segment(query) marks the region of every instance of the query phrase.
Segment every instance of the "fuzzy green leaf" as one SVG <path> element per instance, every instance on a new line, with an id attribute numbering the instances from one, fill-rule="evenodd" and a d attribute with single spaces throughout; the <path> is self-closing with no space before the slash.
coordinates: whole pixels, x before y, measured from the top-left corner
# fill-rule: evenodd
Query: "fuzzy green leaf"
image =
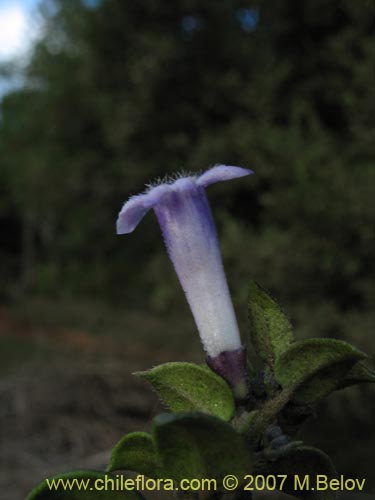
<path id="1" fill-rule="evenodd" d="M 366 355 L 348 343 L 340 340 L 321 338 L 323 339 L 311 339 L 295 342 L 278 358 L 275 364 L 275 374 L 278 381 L 283 387 L 293 393 L 292 399 L 299 403 L 306 404 L 315 402 L 336 389 L 352 368 L 359 360 L 364 359 Z"/>
<path id="2" fill-rule="evenodd" d="M 255 350 L 262 360 L 272 367 L 276 359 L 281 354 L 288 348 L 293 339 L 292 327 L 288 319 L 277 303 L 255 282 L 251 282 L 250 286 L 249 307 L 249 311 L 251 340 Z"/>
<path id="3" fill-rule="evenodd" d="M 220 377 L 209 368 L 190 363 L 182 362 L 171 362 L 156 367 L 148 371 L 136 373 L 137 375 L 151 384 L 167 407 L 174 412 L 198 411 L 213 415 L 226 421 L 230 420 L 234 414 L 235 404 L 232 392 L 228 384 Z"/>
<path id="4" fill-rule="evenodd" d="M 178 481 L 184 478 L 214 478 L 221 479 L 229 473 L 241 477 L 252 471 L 252 461 L 242 437 L 228 424 L 219 418 L 198 413 L 181 413 L 177 414 L 161 414 L 154 420 L 153 433 L 157 446 L 158 451 L 166 476 Z"/>
<path id="5" fill-rule="evenodd" d="M 117 489 L 116 482 L 122 480 L 113 476 L 102 472 L 90 471 L 75 471 L 54 476 L 43 481 L 30 492 L 26 500 L 100 500 L 142 500 L 143 496 L 139 493 L 134 491 L 125 491 L 125 487 L 121 492 L 121 484 Z M 117 491 L 110 491 L 110 487 L 104 492 L 105 483 L 110 484 L 112 478 Z"/>
<path id="6" fill-rule="evenodd" d="M 134 432 L 126 435 L 116 444 L 112 451 L 109 465 L 107 469 L 108 472 L 119 470 L 132 470 L 151 477 L 156 476 L 159 467 L 156 450 L 152 436 L 148 433 L 144 432 Z"/>
<path id="7" fill-rule="evenodd" d="M 337 478 L 337 473 L 329 457 L 322 451 L 313 447 L 303 446 L 288 448 L 281 458 L 273 462 L 260 462 L 256 472 L 262 474 L 286 475 L 288 476 L 282 487 L 282 491 L 289 494 L 305 500 L 336 500 L 336 493 L 328 488 L 326 491 L 317 491 L 315 482 L 317 474 L 327 476 L 328 480 Z M 306 475 L 308 478 L 310 490 L 299 488 L 295 481 L 295 477 L 298 477 L 302 483 Z"/>

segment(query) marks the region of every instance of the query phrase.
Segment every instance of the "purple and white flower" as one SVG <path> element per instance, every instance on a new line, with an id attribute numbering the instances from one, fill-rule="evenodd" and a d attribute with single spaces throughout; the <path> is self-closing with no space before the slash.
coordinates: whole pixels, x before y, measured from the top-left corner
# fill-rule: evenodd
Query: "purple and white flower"
<path id="1" fill-rule="evenodd" d="M 213 183 L 249 175 L 252 171 L 238 167 L 218 165 L 197 176 L 185 176 L 149 187 L 143 194 L 133 196 L 124 204 L 117 221 L 117 234 L 131 233 L 151 207 L 156 215 L 162 232 L 169 256 L 173 264 L 193 314 L 207 357 L 208 364 L 230 382 L 232 386 L 238 386 L 243 376 L 246 357 L 241 342 L 238 326 L 223 267 L 217 234 L 211 210 L 204 189 Z"/>

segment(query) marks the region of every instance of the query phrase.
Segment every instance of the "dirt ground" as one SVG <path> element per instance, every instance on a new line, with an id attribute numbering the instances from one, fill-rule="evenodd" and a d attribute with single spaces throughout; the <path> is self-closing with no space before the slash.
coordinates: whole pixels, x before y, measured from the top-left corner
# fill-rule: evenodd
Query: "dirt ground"
<path id="1" fill-rule="evenodd" d="M 47 477 L 58 473 L 85 468 L 103 470 L 107 464 L 111 448 L 127 432 L 148 429 L 153 416 L 162 410 L 155 395 L 147 385 L 131 374 L 163 362 L 176 359 L 176 353 L 167 349 L 150 348 L 143 340 L 127 342 L 112 338 L 96 337 L 85 331 L 36 325 L 17 319 L 3 308 L 0 312 L 0 338 L 2 349 L 2 370 L 0 381 L 0 500 L 21 500 L 33 486 Z M 28 351 L 22 354 L 25 345 Z"/>

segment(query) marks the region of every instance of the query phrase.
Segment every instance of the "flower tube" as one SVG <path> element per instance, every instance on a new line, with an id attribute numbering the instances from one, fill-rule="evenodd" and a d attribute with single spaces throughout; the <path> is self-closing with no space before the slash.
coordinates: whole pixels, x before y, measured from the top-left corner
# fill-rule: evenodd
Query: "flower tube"
<path id="1" fill-rule="evenodd" d="M 167 250 L 183 289 L 195 320 L 203 346 L 206 352 L 208 364 L 228 381 L 235 389 L 237 393 L 244 392 L 246 355 L 241 343 L 238 326 L 223 267 L 217 234 L 211 210 L 204 190 L 210 184 L 251 174 L 250 170 L 237 167 L 218 165 L 198 176 L 188 176 L 149 187 L 145 193 L 131 197 L 124 205 L 117 220 L 117 234 L 131 233 L 146 213 L 153 208 L 162 231 Z"/>

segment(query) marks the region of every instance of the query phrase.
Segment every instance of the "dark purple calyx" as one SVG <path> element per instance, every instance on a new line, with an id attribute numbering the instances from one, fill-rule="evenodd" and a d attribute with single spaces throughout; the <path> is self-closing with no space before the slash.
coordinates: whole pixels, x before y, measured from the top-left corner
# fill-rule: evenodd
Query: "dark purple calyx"
<path id="1" fill-rule="evenodd" d="M 246 368 L 247 362 L 246 349 L 242 347 L 238 349 L 229 351 L 225 351 L 214 357 L 207 356 L 206 361 L 209 367 L 218 374 L 225 379 L 232 388 L 235 396 L 237 400 L 244 400 L 248 392 L 247 373 Z"/>

